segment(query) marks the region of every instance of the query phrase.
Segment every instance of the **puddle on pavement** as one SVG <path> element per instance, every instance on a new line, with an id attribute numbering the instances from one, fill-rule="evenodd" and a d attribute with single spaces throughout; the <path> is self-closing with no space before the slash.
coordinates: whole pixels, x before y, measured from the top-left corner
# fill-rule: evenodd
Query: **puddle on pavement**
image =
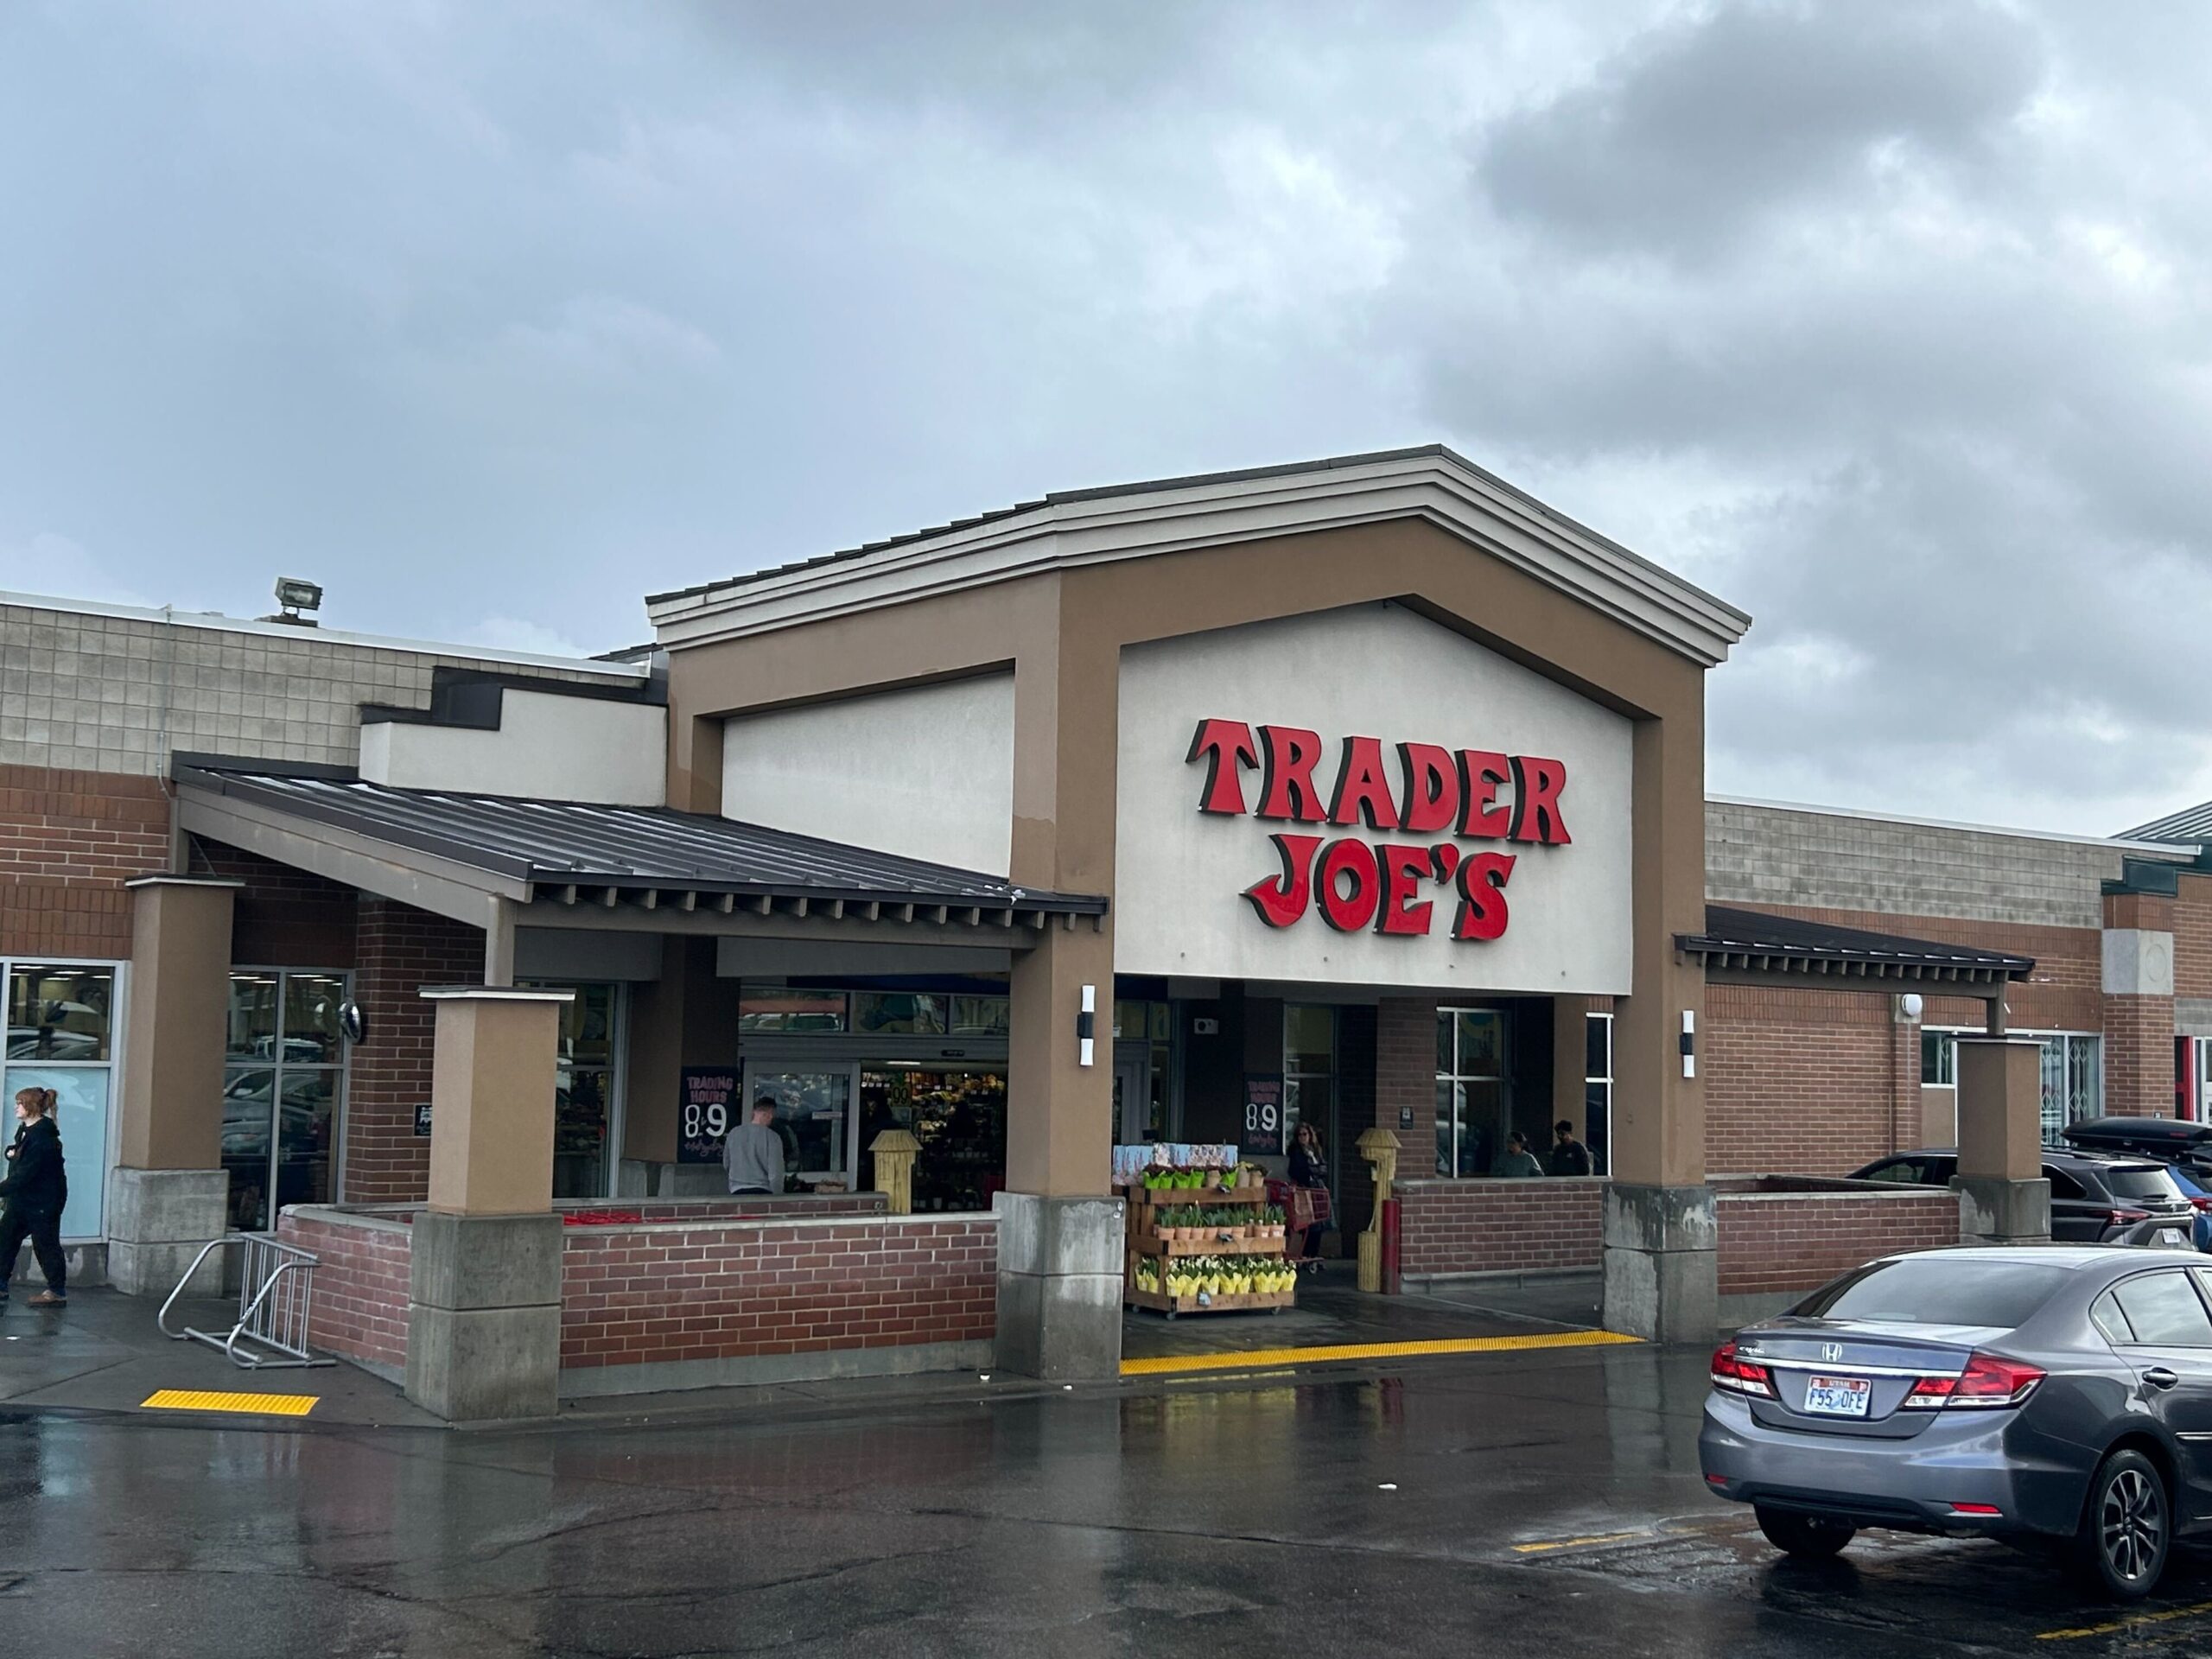
<path id="1" fill-rule="evenodd" d="M 1721 1596 L 1758 1603 L 1777 1612 L 1924 1639 L 2050 1656 L 2126 1654 L 2130 1659 L 2164 1659 L 2202 1655 L 2212 1635 L 2212 1556 L 2192 1552 L 2177 1557 L 2158 1599 L 2129 1608 L 2085 1599 L 2055 1560 L 1993 1542 L 1866 1531 L 1833 1562 L 1797 1562 L 1781 1557 L 1747 1520 L 1738 1525 L 1686 1517 L 1628 1537 L 1541 1548 L 1520 1558 L 1537 1570 L 1598 1573 L 1632 1588 Z"/>

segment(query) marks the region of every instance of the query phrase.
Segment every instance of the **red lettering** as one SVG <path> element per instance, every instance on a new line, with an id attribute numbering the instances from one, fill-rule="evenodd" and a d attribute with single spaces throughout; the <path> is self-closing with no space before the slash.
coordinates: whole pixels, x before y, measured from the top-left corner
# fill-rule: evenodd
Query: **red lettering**
<path id="1" fill-rule="evenodd" d="M 1243 722 L 1208 718 L 1198 722 L 1185 763 L 1195 763 L 1203 754 L 1207 761 L 1207 777 L 1198 809 L 1202 813 L 1243 816 L 1247 810 L 1241 782 L 1241 767 L 1257 765 L 1257 752 L 1249 726 Z"/>
<path id="2" fill-rule="evenodd" d="M 1321 843 L 1320 836 L 1275 834 L 1269 837 L 1282 863 L 1282 874 L 1273 880 L 1262 881 L 1244 891 L 1243 896 L 1265 924 L 1277 929 L 1288 927 L 1306 915 L 1311 899 L 1311 871 L 1315 852 Z"/>
<path id="3" fill-rule="evenodd" d="M 1310 730 L 1262 725 L 1259 729 L 1263 752 L 1263 798 L 1255 815 L 1263 818 L 1324 823 L 1329 816 L 1313 782 L 1313 771 L 1323 750 L 1319 735 Z"/>
<path id="4" fill-rule="evenodd" d="M 1363 931 L 1374 919 L 1381 899 L 1379 872 L 1375 855 L 1363 842 L 1346 837 L 1330 843 L 1320 854 L 1316 881 L 1320 912 L 1325 924 L 1341 933 Z M 1339 879 L 1349 877 L 1351 885 L 1348 893 L 1339 887 Z"/>
<path id="5" fill-rule="evenodd" d="M 1386 781 L 1380 740 L 1353 735 L 1344 740 L 1340 768 L 1329 815 L 1332 823 L 1351 827 L 1363 820 L 1370 830 L 1387 830 L 1398 828 L 1397 812 Z"/>
<path id="6" fill-rule="evenodd" d="M 1567 768 L 1560 760 L 1517 755 L 1512 759 L 1515 789 L 1510 838 L 1564 846 L 1572 842 L 1559 810 L 1558 799 L 1567 782 Z"/>
<path id="7" fill-rule="evenodd" d="M 1461 772 L 1464 807 L 1459 827 L 1460 835 L 1470 838 L 1503 839 L 1508 836 L 1513 825 L 1510 809 L 1496 805 L 1497 788 L 1512 779 L 1510 763 L 1503 753 L 1484 751 L 1460 751 L 1458 757 Z"/>
<path id="8" fill-rule="evenodd" d="M 1435 856 L 1429 847 L 1385 844 L 1378 849 L 1382 886 L 1377 932 L 1394 935 L 1426 935 L 1431 930 L 1433 906 L 1432 901 L 1412 902 L 1420 887 L 1435 874 Z"/>
<path id="9" fill-rule="evenodd" d="M 1459 813 L 1461 780 L 1451 752 L 1437 745 L 1403 742 L 1397 748 L 1404 783 L 1400 824 L 1408 833 L 1429 834 L 1449 829 Z"/>
<path id="10" fill-rule="evenodd" d="M 1516 855 L 1485 853 L 1467 856 L 1459 866 L 1458 884 L 1461 899 L 1454 922 L 1452 938 L 1461 940 L 1496 940 L 1506 931 L 1509 918 L 1508 904 L 1503 891 L 1516 862 Z"/>

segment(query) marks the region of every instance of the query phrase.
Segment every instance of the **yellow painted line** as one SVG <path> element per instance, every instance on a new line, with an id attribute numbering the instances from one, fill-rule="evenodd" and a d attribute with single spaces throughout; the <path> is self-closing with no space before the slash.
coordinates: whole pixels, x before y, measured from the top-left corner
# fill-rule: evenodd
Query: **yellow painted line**
<path id="1" fill-rule="evenodd" d="M 2212 1601 L 2131 1617 L 2096 1625 L 2055 1630 L 2039 1633 L 2036 1639 L 2042 1641 L 2079 1639 L 2118 1633 L 2139 1628 L 2212 1613 Z"/>
<path id="2" fill-rule="evenodd" d="M 1127 1377 L 1321 1363 L 1637 1344 L 1638 1338 L 1607 1332 L 1590 1331 L 1554 1333 L 1278 1349 L 1122 1360 L 1120 1372 Z"/>
<path id="3" fill-rule="evenodd" d="M 1607 1535 L 1591 1535 L 1512 1545 L 1513 1551 L 1517 1554 L 1529 1554 L 1562 1549 L 1617 1542 L 1645 1536 L 1644 1533 L 1630 1531 Z"/>
<path id="4" fill-rule="evenodd" d="M 141 1408 L 259 1414 L 296 1417 L 308 1415 L 318 1402 L 321 1396 L 264 1393 L 165 1389 L 157 1391 L 143 1402 Z"/>

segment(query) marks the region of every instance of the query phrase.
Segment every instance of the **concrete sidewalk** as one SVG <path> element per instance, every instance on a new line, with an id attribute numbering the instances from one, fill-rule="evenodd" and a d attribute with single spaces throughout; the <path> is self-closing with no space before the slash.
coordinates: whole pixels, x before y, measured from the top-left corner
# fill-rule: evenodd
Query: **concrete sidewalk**
<path id="1" fill-rule="evenodd" d="M 19 1295 L 0 1318 L 0 1410 L 99 1411 L 211 1418 L 267 1427 L 280 1420 L 274 1409 L 281 1397 L 312 1395 L 316 1402 L 304 1416 L 284 1415 L 280 1421 L 375 1427 L 440 1427 L 438 1420 L 407 1403 L 396 1386 L 344 1362 L 310 1369 L 244 1370 L 200 1342 L 167 1340 L 156 1327 L 160 1301 L 96 1288 L 73 1291 L 66 1310 L 32 1310 Z M 180 1302 L 174 1323 L 221 1334 L 237 1319 L 237 1302 L 226 1298 Z M 156 1412 L 143 1403 L 160 1392 L 247 1395 L 231 1411 Z"/>

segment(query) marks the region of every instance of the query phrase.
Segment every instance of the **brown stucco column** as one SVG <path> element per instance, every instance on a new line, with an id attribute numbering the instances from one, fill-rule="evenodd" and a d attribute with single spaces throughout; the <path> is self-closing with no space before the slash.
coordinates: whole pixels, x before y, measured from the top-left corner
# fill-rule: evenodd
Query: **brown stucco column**
<path id="1" fill-rule="evenodd" d="M 2048 1241 L 2050 1235 L 2050 1189 L 2041 1167 L 2041 1046 L 2036 1042 L 1992 1035 L 1956 1039 L 1959 1164 L 1956 1185 L 1960 1194 L 1961 1239 L 1967 1242 L 2009 1243 Z"/>
<path id="2" fill-rule="evenodd" d="M 550 1209 L 559 1013 L 574 993 L 492 988 L 423 990 L 436 1009 L 429 1203 L 413 1225 L 407 1397 L 448 1421 L 486 1421 L 549 1416 L 556 1409 L 563 1223 Z"/>
<path id="3" fill-rule="evenodd" d="M 1119 1375 L 1123 1239 L 1122 1202 L 1111 1195 L 1113 938 L 1111 915 L 1048 926 L 1035 948 L 1017 954 L 1011 971 L 1007 1190 L 999 1196 L 998 1363 L 1006 1370 L 1054 1379 L 1109 1379 Z M 1011 875 L 1019 884 L 1065 892 L 1109 893 L 1113 884 L 1119 646 L 1065 615 L 1016 663 Z M 1080 1065 L 1077 1027 L 1084 986 L 1094 988 L 1094 1064 Z"/>
<path id="4" fill-rule="evenodd" d="M 1703 969 L 1675 951 L 1675 938 L 1703 930 L 1705 895 L 1702 679 L 1694 696 L 1671 717 L 1639 720 L 1633 736 L 1632 994 L 1615 1002 L 1611 1174 L 1605 1205 L 1604 1319 L 1607 1328 L 1656 1341 L 1706 1341 L 1718 1325 L 1717 1226 L 1711 1189 L 1706 1185 L 1703 1076 L 1686 1076 L 1681 1043 L 1687 1014 L 1695 1042 L 1703 1035 Z"/>
<path id="5" fill-rule="evenodd" d="M 107 1198 L 110 1281 L 127 1293 L 168 1294 L 204 1244 L 226 1231 L 228 1178 L 219 1160 L 232 927 L 236 880 L 151 874 L 126 883 L 131 894 L 133 940 L 118 1116 L 118 1157 Z M 195 1288 L 211 1294 L 219 1289 L 220 1260 L 213 1260 Z"/>
<path id="6" fill-rule="evenodd" d="M 630 990 L 627 1086 L 617 1191 L 630 1197 L 702 1197 L 726 1192 L 727 1178 L 720 1163 L 681 1165 L 676 1162 L 682 1128 L 681 1073 L 683 1067 L 725 1067 L 734 1075 L 739 1065 L 738 982 L 717 977 L 715 938 L 664 935 L 660 978 L 634 984 Z"/>

